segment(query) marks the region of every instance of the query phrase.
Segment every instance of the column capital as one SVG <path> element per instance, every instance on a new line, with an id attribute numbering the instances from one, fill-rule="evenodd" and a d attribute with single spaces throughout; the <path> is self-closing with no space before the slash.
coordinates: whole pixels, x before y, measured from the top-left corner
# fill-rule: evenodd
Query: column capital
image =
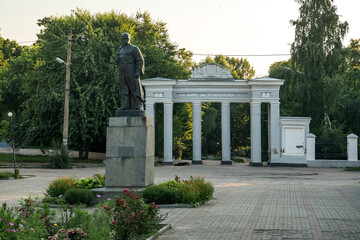
<path id="1" fill-rule="evenodd" d="M 230 102 L 226 101 L 222 102 L 221 101 L 221 105 L 230 105 Z"/>
<path id="2" fill-rule="evenodd" d="M 200 101 L 193 101 L 192 104 L 195 105 L 201 105 L 203 103 Z"/>
<path id="3" fill-rule="evenodd" d="M 167 101 L 162 103 L 165 105 L 173 105 L 173 102 L 171 101 Z"/>
<path id="4" fill-rule="evenodd" d="M 261 105 L 261 102 L 257 102 L 253 101 L 255 102 L 250 102 L 250 106 L 255 105 Z"/>
<path id="5" fill-rule="evenodd" d="M 269 102 L 271 106 L 272 105 L 280 105 L 280 102 Z"/>

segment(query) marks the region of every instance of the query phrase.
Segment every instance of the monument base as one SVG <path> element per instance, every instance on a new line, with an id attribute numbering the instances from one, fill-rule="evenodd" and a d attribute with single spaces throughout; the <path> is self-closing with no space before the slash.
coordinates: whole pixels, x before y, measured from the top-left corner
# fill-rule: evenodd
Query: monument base
<path id="1" fill-rule="evenodd" d="M 120 108 L 118 109 L 117 109 L 115 113 L 115 117 L 145 117 L 145 111 L 133 110 L 121 110 Z"/>
<path id="2" fill-rule="evenodd" d="M 100 200 L 104 201 L 109 199 L 113 200 L 122 193 L 125 189 L 129 191 L 143 192 L 144 188 L 139 188 L 127 187 L 129 188 L 121 187 L 102 187 L 104 188 L 100 188 L 92 189 L 93 194 L 95 194 L 96 195 L 95 202 L 100 202 Z"/>
<path id="3" fill-rule="evenodd" d="M 115 191 L 117 187 L 120 189 L 129 188 L 143 188 L 146 186 L 154 184 L 154 129 L 152 126 L 151 118 L 141 117 L 114 117 L 109 119 L 109 126 L 107 130 L 106 155 L 105 184 L 105 189 L 111 192 Z"/>

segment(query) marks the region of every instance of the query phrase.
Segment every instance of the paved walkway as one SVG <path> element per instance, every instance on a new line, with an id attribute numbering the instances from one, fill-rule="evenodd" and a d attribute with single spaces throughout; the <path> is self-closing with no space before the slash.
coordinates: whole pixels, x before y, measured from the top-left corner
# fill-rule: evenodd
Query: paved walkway
<path id="1" fill-rule="evenodd" d="M 159 182 L 173 179 L 176 174 L 183 178 L 191 176 L 203 176 L 215 184 L 215 199 L 197 208 L 187 209 L 161 209 L 162 214 L 167 215 L 166 223 L 170 223 L 173 227 L 158 239 L 220 239 L 224 240 L 233 239 L 360 239 L 360 172 L 346 172 L 341 169 L 297 168 L 283 167 L 250 167 L 243 164 L 235 164 L 231 166 L 224 166 L 212 161 L 204 161 L 204 165 L 183 166 L 179 167 L 171 166 L 155 167 L 155 181 Z M 20 174 L 33 174 L 37 176 L 26 179 L 6 181 L 0 181 L 0 201 L 6 200 L 9 205 L 15 205 L 20 197 L 27 197 L 29 193 L 33 195 L 42 195 L 50 181 L 56 177 L 74 175 L 81 177 L 86 177 L 96 173 L 104 173 L 104 167 L 64 170 L 32 169 L 22 169 Z"/>

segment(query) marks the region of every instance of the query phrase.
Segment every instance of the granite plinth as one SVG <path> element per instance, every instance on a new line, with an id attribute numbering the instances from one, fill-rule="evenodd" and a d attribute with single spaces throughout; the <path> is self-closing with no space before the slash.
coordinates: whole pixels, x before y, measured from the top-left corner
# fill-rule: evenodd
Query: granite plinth
<path id="1" fill-rule="evenodd" d="M 109 126 L 107 130 L 106 159 L 106 164 L 105 175 L 106 173 L 105 186 L 106 189 L 117 188 L 140 188 L 154 184 L 154 129 L 150 118 L 142 117 L 115 117 L 109 119 Z"/>
<path id="2" fill-rule="evenodd" d="M 115 117 L 145 117 L 145 111 L 133 110 L 121 110 L 120 108 L 118 109 L 117 109 L 115 113 Z"/>

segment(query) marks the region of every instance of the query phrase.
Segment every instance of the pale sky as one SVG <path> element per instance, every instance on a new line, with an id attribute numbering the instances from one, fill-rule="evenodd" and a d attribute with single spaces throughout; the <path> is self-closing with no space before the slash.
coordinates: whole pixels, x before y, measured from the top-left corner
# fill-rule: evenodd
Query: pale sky
<path id="1" fill-rule="evenodd" d="M 0 0 L 0 33 L 2 37 L 20 42 L 35 41 L 40 30 L 37 24 L 37 20 L 49 16 L 69 15 L 76 7 L 89 10 L 93 13 L 115 10 L 133 16 L 138 10 L 148 11 L 153 19 L 165 21 L 172 42 L 176 42 L 180 48 L 185 48 L 196 54 L 250 55 L 277 54 L 290 54 L 290 45 L 294 39 L 294 28 L 290 26 L 290 19 L 298 19 L 298 11 L 299 5 L 293 0 L 151 0 L 57 0 Z M 341 17 L 341 21 L 348 21 L 350 29 L 344 42 L 345 47 L 349 44 L 350 38 L 360 39 L 360 0 L 334 0 L 335 4 L 338 8 L 338 13 Z M 245 56 L 255 69 L 257 77 L 267 75 L 269 66 L 276 61 L 287 60 L 290 56 L 275 56 L 255 57 Z M 205 56 L 194 56 L 195 61 L 201 60 Z"/>

